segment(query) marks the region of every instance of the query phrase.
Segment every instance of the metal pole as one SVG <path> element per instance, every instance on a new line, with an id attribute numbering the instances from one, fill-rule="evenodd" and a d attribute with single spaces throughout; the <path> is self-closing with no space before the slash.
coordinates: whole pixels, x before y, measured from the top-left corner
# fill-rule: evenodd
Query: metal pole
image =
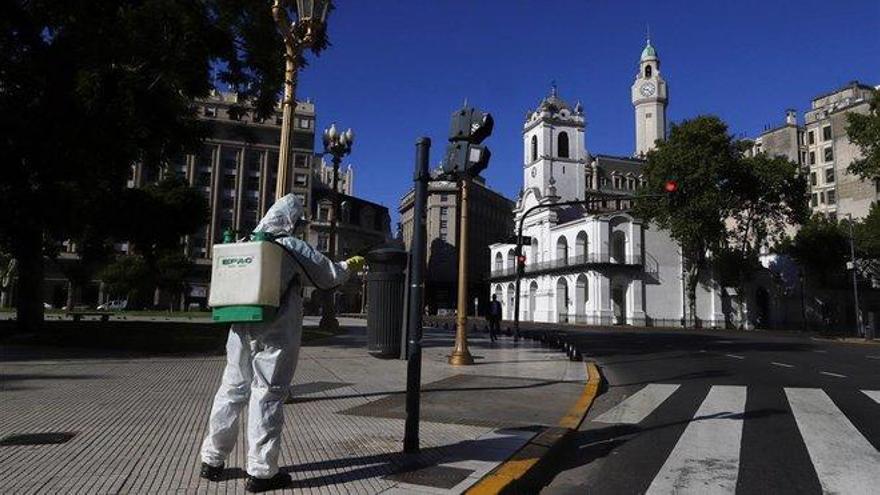
<path id="1" fill-rule="evenodd" d="M 469 352 L 467 341 L 467 315 L 468 265 L 468 192 L 470 179 L 466 177 L 461 180 L 461 198 L 458 248 L 459 252 L 457 314 L 455 344 L 452 354 L 449 358 L 449 364 L 456 366 L 471 365 L 475 363 Z"/>
<path id="2" fill-rule="evenodd" d="M 276 184 L 276 201 L 289 192 L 288 168 L 291 131 L 292 127 L 293 108 L 295 104 L 296 75 L 295 60 L 298 48 L 292 40 L 285 39 L 285 69 L 284 94 L 282 104 L 282 121 Z"/>
<path id="3" fill-rule="evenodd" d="M 428 162 L 431 143 L 430 138 L 422 137 L 416 142 L 416 152 L 414 182 L 413 233 L 411 248 L 410 277 L 408 308 L 409 312 L 408 323 L 408 350 L 405 430 L 403 446 L 404 453 L 415 453 L 419 451 L 419 433 L 421 362 L 422 323 L 423 311 L 424 273 L 426 262 L 426 236 L 425 225 L 426 205 L 429 176 Z"/>
<path id="4" fill-rule="evenodd" d="M 340 207 L 338 185 L 338 173 L 341 160 L 341 156 L 337 154 L 332 154 L 333 173 L 332 180 L 332 190 L 331 194 L 332 206 L 330 214 L 330 223 L 329 258 L 333 261 L 337 261 L 338 231 L 337 233 L 338 213 Z M 319 324 L 320 328 L 335 331 L 338 327 L 338 322 L 336 318 L 335 297 L 335 290 L 331 289 L 324 292 L 324 302 L 321 320 Z"/>
<path id="5" fill-rule="evenodd" d="M 857 281 L 857 276 L 856 261 L 854 247 L 854 239 L 853 220 L 851 214 L 847 214 L 850 234 L 850 246 L 851 254 L 852 276 L 855 312 L 856 314 L 856 331 L 857 335 L 861 335 L 864 329 L 859 304 L 859 299 Z M 865 335 L 866 339 L 868 337 L 866 333 Z"/>

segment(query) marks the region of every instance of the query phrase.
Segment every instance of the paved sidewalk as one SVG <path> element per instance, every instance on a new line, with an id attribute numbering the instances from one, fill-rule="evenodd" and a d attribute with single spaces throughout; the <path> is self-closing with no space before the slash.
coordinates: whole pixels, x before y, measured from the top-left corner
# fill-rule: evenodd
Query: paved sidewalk
<path id="1" fill-rule="evenodd" d="M 285 407 L 286 421 L 280 464 L 296 481 L 290 493 L 459 493 L 503 461 L 545 426 L 554 426 L 581 394 L 586 377 L 584 363 L 569 362 L 560 351 L 539 348 L 530 340 L 515 346 L 508 337 L 493 346 L 482 332 L 470 338 L 476 366 L 452 369 L 445 361 L 452 347 L 452 331 L 426 330 L 423 370 L 421 453 L 412 457 L 401 454 L 404 419 L 405 361 L 376 359 L 366 354 L 363 322 L 349 321 L 348 333 L 303 348 L 295 379 L 296 399 Z M 198 451 L 205 431 L 209 408 L 224 365 L 223 357 L 59 359 L 0 361 L 0 440 L 15 434 L 68 432 L 76 434 L 63 444 L 0 446 L 0 493 L 244 493 L 245 442 L 242 435 L 227 465 L 227 481 L 211 483 L 198 478 Z"/>

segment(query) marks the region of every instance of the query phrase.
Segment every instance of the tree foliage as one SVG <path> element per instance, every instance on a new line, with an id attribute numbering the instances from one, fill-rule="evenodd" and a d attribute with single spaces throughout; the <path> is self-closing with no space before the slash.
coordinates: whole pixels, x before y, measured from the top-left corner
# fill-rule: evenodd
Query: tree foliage
<path id="1" fill-rule="evenodd" d="M 204 135 L 205 129 L 195 117 L 192 99 L 206 96 L 219 84 L 239 92 L 242 100 L 252 102 L 264 117 L 273 110 L 283 79 L 284 47 L 265 0 L 207 0 L 196 2 L 165 0 L 106 0 L 96 1 L 14 0 L 0 4 L 0 157 L 3 173 L 0 183 L 0 248 L 10 251 L 19 262 L 19 323 L 26 328 L 36 328 L 42 318 L 42 255 L 51 251 L 60 239 L 82 237 L 91 218 L 88 198 L 100 198 L 114 203 L 120 200 L 131 163 L 139 162 L 156 168 L 173 156 L 194 147 Z"/>
<path id="2" fill-rule="evenodd" d="M 852 162 L 848 168 L 849 173 L 857 175 L 866 180 L 880 180 L 880 91 L 875 90 L 870 104 L 868 115 L 852 112 L 848 113 L 846 130 L 849 140 L 860 149 L 862 157 Z"/>
<path id="3" fill-rule="evenodd" d="M 730 215 L 735 198 L 731 185 L 735 183 L 739 151 L 726 126 L 719 118 L 712 116 L 700 116 L 671 126 L 668 139 L 657 143 L 657 148 L 647 153 L 647 164 L 644 171 L 646 181 L 645 194 L 655 194 L 662 191 L 666 180 L 675 180 L 679 186 L 677 192 L 659 200 L 645 196 L 636 203 L 636 211 L 638 215 L 666 230 L 680 244 L 685 258 L 690 315 L 696 315 L 696 286 L 705 267 L 708 253 L 724 248 L 727 238 L 725 222 Z"/>
<path id="4" fill-rule="evenodd" d="M 778 246 L 778 251 L 791 257 L 804 269 L 808 278 L 822 286 L 836 285 L 845 281 L 842 277 L 846 272 L 846 262 L 850 256 L 850 251 L 848 241 L 848 234 L 839 223 L 821 214 L 816 214 L 803 224 L 793 239 L 787 240 Z"/>

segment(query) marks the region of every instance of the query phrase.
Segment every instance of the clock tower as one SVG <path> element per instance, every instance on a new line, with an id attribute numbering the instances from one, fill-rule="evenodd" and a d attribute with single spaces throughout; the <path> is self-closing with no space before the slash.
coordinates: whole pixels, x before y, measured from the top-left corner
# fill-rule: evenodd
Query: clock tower
<path id="1" fill-rule="evenodd" d="M 668 99 L 667 84 L 660 74 L 660 61 L 649 37 L 640 57 L 639 70 L 632 88 L 632 100 L 635 110 L 635 128 L 636 132 L 635 151 L 635 156 L 642 156 L 655 146 L 655 141 L 665 139 L 666 119 L 666 107 Z"/>

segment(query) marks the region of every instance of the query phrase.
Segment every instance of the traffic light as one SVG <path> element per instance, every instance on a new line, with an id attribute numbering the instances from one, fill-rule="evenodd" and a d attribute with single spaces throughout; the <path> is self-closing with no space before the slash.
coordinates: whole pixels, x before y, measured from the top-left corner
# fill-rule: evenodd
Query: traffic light
<path id="1" fill-rule="evenodd" d="M 444 175 L 458 177 L 466 176 L 474 177 L 483 171 L 488 165 L 491 153 L 487 147 L 479 144 L 491 134 L 494 126 L 494 120 L 490 114 L 471 107 L 465 107 L 452 114 L 449 139 L 450 143 L 447 147 L 445 155 L 440 169 Z"/>
<path id="2" fill-rule="evenodd" d="M 665 182 L 664 187 L 664 191 L 667 193 L 673 193 L 677 192 L 678 188 L 678 184 L 676 180 L 672 179 L 670 179 Z"/>
<path id="3" fill-rule="evenodd" d="M 488 137 L 492 133 L 494 126 L 494 120 L 490 114 L 476 109 L 472 107 L 466 107 L 452 114 L 450 133 L 449 136 L 449 141 L 465 141 L 472 144 L 479 144 Z"/>
<path id="4" fill-rule="evenodd" d="M 471 176 L 477 175 L 487 167 L 491 154 L 490 150 L 486 146 L 471 144 L 463 141 L 459 141 L 448 144 L 441 168 L 444 174 L 451 174 L 460 175 L 467 174 Z"/>
<path id="5" fill-rule="evenodd" d="M 518 266 L 520 267 L 524 267 L 526 263 L 526 256 L 524 255 L 519 255 L 517 258 Z"/>

